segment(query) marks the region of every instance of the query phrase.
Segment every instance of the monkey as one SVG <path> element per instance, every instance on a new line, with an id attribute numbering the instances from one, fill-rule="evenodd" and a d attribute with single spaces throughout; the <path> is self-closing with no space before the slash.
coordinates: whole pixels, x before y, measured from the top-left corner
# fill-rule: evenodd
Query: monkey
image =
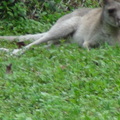
<path id="1" fill-rule="evenodd" d="M 30 49 L 32 46 L 42 44 L 40 43 L 45 43 L 49 42 L 49 44 L 53 44 L 60 40 L 62 38 L 67 38 L 71 37 L 71 40 L 65 39 L 71 43 L 75 43 L 79 45 L 81 47 L 88 49 L 92 48 L 96 46 L 98 47 L 99 46 L 102 44 L 106 43 L 110 45 L 113 45 L 120 44 L 120 0 L 103 0 L 103 7 L 99 8 L 81 8 L 74 11 L 73 12 L 63 16 L 64 17 L 59 18 L 55 24 L 46 32 L 32 35 L 10 36 L 0 36 L 0 39 L 6 39 L 12 41 L 13 41 L 16 39 L 18 39 L 20 41 L 34 40 L 31 43 L 20 49 L 14 49 L 12 52 L 13 55 L 16 55 L 24 53 L 25 51 Z M 0 48 L 0 50 L 1 50 L 9 52 L 9 49 L 4 48 Z"/>

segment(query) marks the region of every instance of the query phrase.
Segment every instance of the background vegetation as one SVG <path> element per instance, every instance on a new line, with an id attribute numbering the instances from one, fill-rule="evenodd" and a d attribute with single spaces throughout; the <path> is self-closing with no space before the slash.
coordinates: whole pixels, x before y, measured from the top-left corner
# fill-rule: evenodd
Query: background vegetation
<path id="1" fill-rule="evenodd" d="M 63 15 L 73 10 L 74 9 L 81 7 L 95 7 L 99 6 L 99 0 L 63 0 L 24 0 L 1 0 L 0 3 L 0 17 L 1 21 L 0 22 L 2 25 L 0 28 L 0 35 L 13 34 L 22 34 L 31 33 L 42 32 L 49 28 L 55 21 Z M 40 26 L 38 27 L 36 29 L 36 26 Z M 44 27 L 41 28 L 41 26 L 45 26 Z M 45 25 L 46 24 L 48 25 Z M 45 27 L 45 30 L 44 28 Z"/>
<path id="2" fill-rule="evenodd" d="M 49 49 L 44 49 L 41 45 L 33 48 L 28 51 L 23 55 L 18 57 L 7 54 L 3 52 L 0 52 L 0 120 L 119 120 L 120 118 L 120 55 L 120 47 L 116 46 L 112 47 L 106 45 L 101 47 L 97 49 L 93 49 L 89 52 L 73 44 L 69 44 L 65 45 L 61 43 L 60 47 L 53 46 Z M 61 16 L 71 11 L 76 8 L 81 7 L 95 7 L 100 6 L 99 1 L 100 0 L 35 0 L 0 0 L 0 35 L 17 35 L 31 33 L 35 33 L 47 31 L 54 22 Z M 0 40 L 0 47 L 12 48 L 17 48 L 16 42 L 12 43 L 4 40 Z"/>

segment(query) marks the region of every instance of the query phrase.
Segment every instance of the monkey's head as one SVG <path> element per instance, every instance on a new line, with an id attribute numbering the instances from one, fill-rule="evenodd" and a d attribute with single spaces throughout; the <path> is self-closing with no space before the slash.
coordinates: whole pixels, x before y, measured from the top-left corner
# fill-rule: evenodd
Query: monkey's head
<path id="1" fill-rule="evenodd" d="M 120 0 L 103 0 L 103 6 L 104 4 L 103 9 L 103 16 L 105 21 L 109 24 L 115 27 L 119 27 L 120 29 Z"/>

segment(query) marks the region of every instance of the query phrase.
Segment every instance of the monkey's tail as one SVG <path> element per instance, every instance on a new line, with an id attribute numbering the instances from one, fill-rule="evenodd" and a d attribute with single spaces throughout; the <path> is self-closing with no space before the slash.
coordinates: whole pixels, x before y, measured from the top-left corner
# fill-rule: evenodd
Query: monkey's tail
<path id="1" fill-rule="evenodd" d="M 21 42 L 22 41 L 34 41 L 44 36 L 46 33 L 40 33 L 36 34 L 30 34 L 18 36 L 0 36 L 0 39 L 5 39 L 6 40 L 13 41 L 17 40 Z"/>

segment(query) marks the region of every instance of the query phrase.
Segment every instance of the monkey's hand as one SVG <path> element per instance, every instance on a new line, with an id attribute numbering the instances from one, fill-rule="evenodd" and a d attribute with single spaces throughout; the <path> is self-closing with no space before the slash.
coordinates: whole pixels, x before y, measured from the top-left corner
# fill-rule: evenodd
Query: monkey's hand
<path id="1" fill-rule="evenodd" d="M 9 52 L 10 52 L 10 50 L 5 48 L 0 48 L 0 51 Z"/>
<path id="2" fill-rule="evenodd" d="M 11 55 L 15 55 L 18 56 L 23 54 L 24 52 L 24 50 L 22 49 L 14 49 L 11 54 Z"/>

